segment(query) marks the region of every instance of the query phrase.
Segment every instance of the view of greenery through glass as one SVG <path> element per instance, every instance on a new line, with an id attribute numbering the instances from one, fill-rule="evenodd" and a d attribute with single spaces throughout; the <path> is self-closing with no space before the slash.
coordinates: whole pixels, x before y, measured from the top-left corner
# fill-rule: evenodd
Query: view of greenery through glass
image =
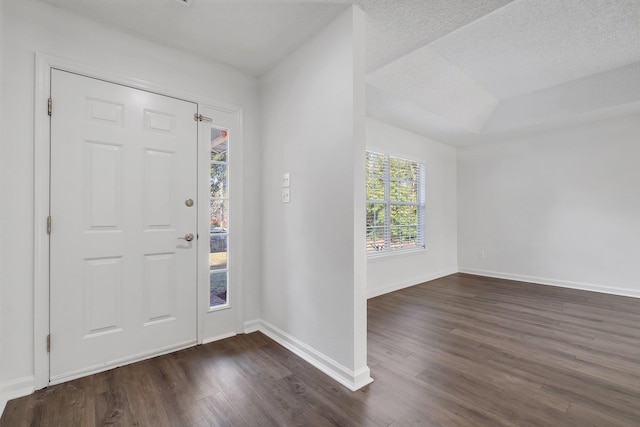
<path id="1" fill-rule="evenodd" d="M 424 166 L 413 161 L 368 151 L 366 155 L 366 191 L 367 203 L 366 207 L 367 251 L 371 253 L 418 247 L 424 247 L 424 187 Z"/>
<path id="2" fill-rule="evenodd" d="M 228 235 L 228 131 L 223 129 L 211 128 L 211 139 L 210 190 L 210 248 L 209 259 L 210 281 L 210 307 L 226 305 L 228 301 L 228 249 L 227 245 Z"/>

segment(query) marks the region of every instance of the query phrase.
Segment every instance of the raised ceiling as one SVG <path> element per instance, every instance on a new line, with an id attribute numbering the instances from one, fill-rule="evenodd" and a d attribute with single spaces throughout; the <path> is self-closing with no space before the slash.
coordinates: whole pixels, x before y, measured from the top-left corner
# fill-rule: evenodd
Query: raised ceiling
<path id="1" fill-rule="evenodd" d="M 356 4 L 367 13 L 367 106 L 371 116 L 454 145 L 463 145 L 615 115 L 640 112 L 640 0 L 337 0 L 333 1 L 289 0 L 193 0 L 191 7 L 186 7 L 173 0 L 41 0 L 53 5 L 148 39 L 225 63 L 257 77 L 265 73 L 351 4 Z"/>

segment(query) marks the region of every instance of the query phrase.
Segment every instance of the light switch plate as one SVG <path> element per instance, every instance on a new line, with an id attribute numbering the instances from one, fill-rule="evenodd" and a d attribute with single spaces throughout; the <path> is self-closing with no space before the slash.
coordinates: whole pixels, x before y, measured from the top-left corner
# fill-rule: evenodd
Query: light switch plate
<path id="1" fill-rule="evenodd" d="M 282 180 L 281 185 L 283 188 L 289 187 L 290 185 L 290 174 L 288 173 L 284 173 L 282 176 Z"/>
<path id="2" fill-rule="evenodd" d="M 282 203 L 289 203 L 290 201 L 290 189 L 288 188 L 283 188 L 282 191 Z"/>

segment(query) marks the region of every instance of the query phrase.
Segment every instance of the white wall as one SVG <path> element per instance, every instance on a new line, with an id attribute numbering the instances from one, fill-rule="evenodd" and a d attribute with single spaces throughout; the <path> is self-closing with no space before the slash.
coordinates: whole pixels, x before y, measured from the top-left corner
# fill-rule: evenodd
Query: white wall
<path id="1" fill-rule="evenodd" d="M 426 250 L 402 254 L 392 254 L 368 259 L 367 280 L 367 295 L 371 297 L 393 291 L 457 272 L 457 201 L 456 149 L 452 147 L 374 119 L 367 118 L 367 149 L 381 152 L 418 161 L 426 165 Z"/>
<path id="2" fill-rule="evenodd" d="M 263 247 L 262 320 L 267 332 L 300 353 L 321 368 L 346 385 L 353 387 L 359 374 L 369 378 L 366 366 L 366 317 L 364 271 L 364 252 L 355 246 L 364 244 L 364 235 L 360 229 L 364 210 L 364 168 L 364 150 L 364 78 L 361 34 L 365 23 L 359 9 L 350 8 L 261 79 L 263 162 Z M 291 179 L 291 203 L 281 203 L 281 175 L 289 171 Z"/>
<path id="3" fill-rule="evenodd" d="M 3 156 L 2 153 L 2 147 L 4 139 L 4 132 L 2 112 L 3 106 L 3 81 L 2 77 L 3 67 L 3 53 L 4 31 L 4 0 L 0 0 L 0 163 Z M 4 305 L 3 290 L 4 288 L 2 275 L 3 263 L 2 257 L 0 257 L 0 313 L 5 312 L 4 311 Z M 2 389 L 0 387 L 0 416 L 1 416 L 6 400 Z M 6 350 L 2 340 L 0 340 L 0 366 L 3 362 L 3 354 Z M 2 315 L 0 314 L 0 339 L 3 335 L 4 323 Z M 3 210 L 4 201 L 0 196 L 0 212 Z M 0 227 L 0 248 L 2 245 L 2 227 Z"/>
<path id="4" fill-rule="evenodd" d="M 637 270 L 640 257 L 640 116 L 636 115 L 475 147 L 460 149 L 458 155 L 459 266 L 462 271 L 501 277 L 636 296 L 640 297 L 640 283 Z"/>
<path id="5" fill-rule="evenodd" d="M 0 258 L 3 267 L 0 276 L 2 301 L 0 325 L 12 325 L 0 331 L 0 342 L 3 348 L 0 362 L 0 398 L 6 392 L 10 393 L 33 380 L 33 284 L 34 128 L 34 51 L 68 59 L 90 66 L 136 78 L 158 85 L 237 105 L 244 108 L 244 217 L 243 267 L 246 318 L 259 318 L 260 243 L 260 190 L 259 186 L 260 152 L 257 114 L 257 80 L 226 67 L 118 32 L 34 0 L 6 0 L 4 6 L 4 39 L 12 41 L 4 45 L 2 105 L 5 113 L 2 131 L 0 166 L 0 235 Z"/>

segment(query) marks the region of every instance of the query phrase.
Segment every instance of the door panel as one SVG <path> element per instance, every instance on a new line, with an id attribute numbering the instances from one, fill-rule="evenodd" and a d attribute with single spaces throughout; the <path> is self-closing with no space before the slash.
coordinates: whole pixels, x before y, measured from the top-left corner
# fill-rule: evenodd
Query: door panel
<path id="1" fill-rule="evenodd" d="M 51 290 L 51 330 L 50 378 L 53 383 L 196 342 L 196 242 L 179 239 L 187 233 L 196 233 L 197 205 L 187 207 L 185 199 L 197 200 L 197 123 L 192 119 L 198 108 L 192 103 L 57 70 L 52 70 L 51 87 L 55 107 L 51 122 Z"/>

